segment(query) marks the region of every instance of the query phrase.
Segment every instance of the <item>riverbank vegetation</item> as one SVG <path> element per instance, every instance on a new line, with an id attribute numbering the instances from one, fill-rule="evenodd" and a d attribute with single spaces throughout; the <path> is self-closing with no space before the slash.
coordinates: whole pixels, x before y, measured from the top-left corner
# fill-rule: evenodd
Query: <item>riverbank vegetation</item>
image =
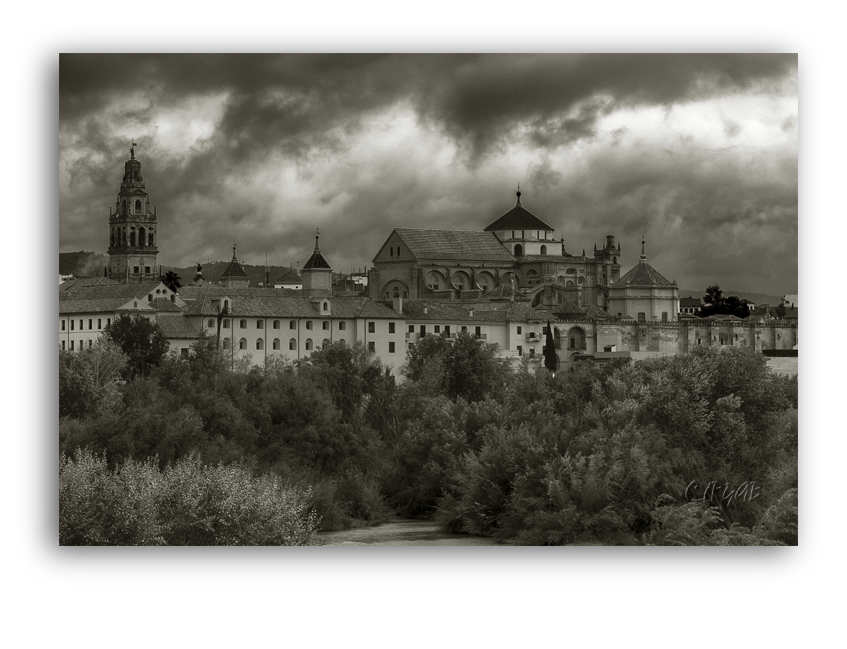
<path id="1" fill-rule="evenodd" d="M 195 344 L 187 359 L 169 355 L 143 375 L 135 374 L 119 349 L 104 340 L 78 354 L 60 352 L 60 514 L 63 543 L 308 544 L 314 531 L 377 524 L 397 515 L 435 519 L 447 530 L 491 537 L 508 544 L 792 545 L 797 543 L 797 380 L 769 372 L 761 355 L 741 348 L 702 348 L 688 355 L 604 365 L 583 364 L 555 374 L 533 364 L 510 370 L 489 346 L 463 333 L 454 344 L 431 336 L 413 349 L 399 383 L 362 345 L 333 344 L 296 366 L 275 358 L 262 370 L 245 363 L 233 371 L 208 338 Z"/>

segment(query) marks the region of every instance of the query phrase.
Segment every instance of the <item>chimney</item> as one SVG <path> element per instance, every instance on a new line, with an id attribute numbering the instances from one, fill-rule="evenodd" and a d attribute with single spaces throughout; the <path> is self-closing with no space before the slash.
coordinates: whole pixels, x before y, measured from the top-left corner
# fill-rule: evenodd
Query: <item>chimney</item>
<path id="1" fill-rule="evenodd" d="M 393 304 L 392 308 L 399 314 L 403 315 L 403 297 L 393 298 Z"/>

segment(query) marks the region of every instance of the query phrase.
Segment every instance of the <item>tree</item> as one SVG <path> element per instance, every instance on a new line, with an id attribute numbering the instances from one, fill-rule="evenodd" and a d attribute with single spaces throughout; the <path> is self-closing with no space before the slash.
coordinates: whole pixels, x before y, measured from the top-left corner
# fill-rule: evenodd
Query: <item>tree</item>
<path id="1" fill-rule="evenodd" d="M 157 366 L 168 350 L 169 344 L 164 334 L 157 324 L 142 316 L 121 314 L 109 325 L 104 329 L 104 334 L 121 348 L 124 354 L 129 358 L 128 373 L 129 379 L 139 374 L 144 376 L 148 368 Z"/>
<path id="2" fill-rule="evenodd" d="M 713 315 L 730 315 L 742 318 L 747 318 L 750 314 L 749 307 L 738 296 L 724 296 L 721 288 L 717 285 L 709 285 L 706 290 L 706 294 L 703 299 L 704 305 L 700 310 L 700 317 L 707 317 Z"/>
<path id="3" fill-rule="evenodd" d="M 544 350 L 543 349 L 544 357 L 544 363 L 546 368 L 551 372 L 555 372 L 557 368 L 557 358 L 555 348 L 555 344 L 549 319 L 548 320 Z"/>
<path id="4" fill-rule="evenodd" d="M 178 289 L 181 288 L 181 278 L 176 272 L 172 271 L 167 271 L 165 275 L 162 279 L 163 283 L 174 292 L 178 292 Z"/>

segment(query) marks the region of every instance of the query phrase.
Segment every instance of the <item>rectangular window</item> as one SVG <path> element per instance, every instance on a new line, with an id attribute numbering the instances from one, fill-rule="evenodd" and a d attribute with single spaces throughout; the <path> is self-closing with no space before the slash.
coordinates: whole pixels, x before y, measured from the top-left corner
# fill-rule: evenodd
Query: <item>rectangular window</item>
<path id="1" fill-rule="evenodd" d="M 475 329 L 475 333 L 476 337 L 480 337 L 481 335 L 481 328 L 480 326 L 476 326 Z"/>
<path id="2" fill-rule="evenodd" d="M 375 343 L 372 341 L 368 343 L 368 347 L 369 353 L 375 353 Z"/>
<path id="3" fill-rule="evenodd" d="M 90 320 L 89 318 L 88 323 L 89 330 L 92 330 L 93 328 L 93 322 L 91 318 Z"/>
<path id="4" fill-rule="evenodd" d="M 434 328 L 434 333 L 438 334 L 439 332 L 440 334 L 440 327 L 439 325 L 435 325 Z"/>
<path id="5" fill-rule="evenodd" d="M 72 339 L 70 342 L 70 350 L 73 351 L 74 349 L 74 342 Z"/>
<path id="6" fill-rule="evenodd" d="M 522 334 L 522 326 L 517 326 L 517 334 L 520 335 Z"/>
<path id="7" fill-rule="evenodd" d="M 390 247 L 390 257 L 393 257 L 394 255 L 394 246 Z"/>
<path id="8" fill-rule="evenodd" d="M 61 349 L 64 350 L 66 349 L 66 345 L 65 341 L 61 341 Z"/>
<path id="9" fill-rule="evenodd" d="M 426 326 L 424 325 L 420 325 L 420 335 L 423 336 L 426 334 Z"/>
<path id="10" fill-rule="evenodd" d="M 530 354 L 529 352 L 530 357 L 534 357 L 535 355 L 535 348 L 533 347 L 532 346 L 529 350 Z"/>
<path id="11" fill-rule="evenodd" d="M 409 333 L 414 333 L 415 328 L 414 325 L 409 325 Z"/>
<path id="12" fill-rule="evenodd" d="M 102 327 L 102 321 L 99 317 L 98 319 L 98 329 L 99 331 Z"/>
<path id="13" fill-rule="evenodd" d="M 180 352 L 181 356 L 181 358 L 186 359 L 189 357 L 189 349 L 187 348 L 181 348 Z"/>
<path id="14" fill-rule="evenodd" d="M 145 272 L 146 274 L 150 274 L 150 266 L 145 266 Z"/>
<path id="15" fill-rule="evenodd" d="M 450 327 L 449 325 L 445 325 L 445 329 L 444 330 L 447 335 L 450 335 Z"/>
<path id="16" fill-rule="evenodd" d="M 371 333 L 375 333 L 375 323 L 373 322 L 369 322 L 368 325 L 368 332 Z"/>
<path id="17" fill-rule="evenodd" d="M 88 347 L 91 348 L 93 343 L 93 342 L 90 338 L 88 341 Z"/>
<path id="18" fill-rule="evenodd" d="M 296 329 L 296 321 L 292 321 L 294 320 L 290 321 L 290 327 L 289 325 L 290 330 L 292 330 Z"/>
<path id="19" fill-rule="evenodd" d="M 139 268 L 138 266 L 134 266 L 133 269 L 134 274 L 138 274 L 139 272 Z"/>
<path id="20" fill-rule="evenodd" d="M 64 331 L 66 329 L 65 320 L 62 320 L 61 323 L 61 330 Z"/>
<path id="21" fill-rule="evenodd" d="M 523 350 L 522 346 L 517 346 L 518 355 L 521 356 L 523 356 Z"/>
<path id="22" fill-rule="evenodd" d="M 330 329 L 330 325 L 329 321 L 323 321 L 322 326 L 323 330 L 328 330 Z"/>
<path id="23" fill-rule="evenodd" d="M 461 326 L 461 332 L 467 332 L 467 326 Z"/>
<path id="24" fill-rule="evenodd" d="M 257 329 L 262 329 L 264 328 L 264 324 L 263 320 L 257 320 Z"/>
<path id="25" fill-rule="evenodd" d="M 395 332 L 395 324 L 394 322 L 390 322 L 389 325 L 389 332 L 390 334 L 394 334 Z"/>
<path id="26" fill-rule="evenodd" d="M 395 342 L 391 341 L 390 343 L 389 341 L 389 353 L 395 353 Z"/>
<path id="27" fill-rule="evenodd" d="M 637 318 L 639 323 L 642 323 L 646 321 L 646 314 L 643 312 L 639 312 Z"/>
<path id="28" fill-rule="evenodd" d="M 110 326 L 111 319 L 109 318 L 107 318 L 107 327 Z"/>

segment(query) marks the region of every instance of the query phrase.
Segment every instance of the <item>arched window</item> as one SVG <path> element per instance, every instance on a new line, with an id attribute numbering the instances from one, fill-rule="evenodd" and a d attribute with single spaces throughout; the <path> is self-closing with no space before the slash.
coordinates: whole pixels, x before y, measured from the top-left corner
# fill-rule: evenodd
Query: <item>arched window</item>
<path id="1" fill-rule="evenodd" d="M 136 233 L 133 228 L 130 231 L 130 246 L 135 246 L 136 238 Z"/>
<path id="2" fill-rule="evenodd" d="M 295 350 L 296 348 L 296 340 L 293 338 L 291 338 L 289 342 L 289 350 Z"/>
<path id="3" fill-rule="evenodd" d="M 225 300 L 224 303 L 224 309 L 227 310 L 228 310 L 228 300 Z"/>
<path id="4" fill-rule="evenodd" d="M 135 210 L 136 212 L 140 212 L 142 209 L 142 203 L 140 199 L 137 199 L 135 202 Z"/>
<path id="5" fill-rule="evenodd" d="M 280 321 L 278 320 L 274 320 L 273 323 L 273 329 L 280 329 Z"/>
<path id="6" fill-rule="evenodd" d="M 521 244 L 516 244 L 514 247 L 514 256 L 523 256 L 523 248 Z"/>
<path id="7" fill-rule="evenodd" d="M 560 284 L 564 284 L 564 276 L 561 275 L 557 277 L 557 282 Z"/>
<path id="8" fill-rule="evenodd" d="M 330 342 L 327 338 L 323 339 L 321 344 L 323 349 L 326 349 L 330 344 Z"/>
<path id="9" fill-rule="evenodd" d="M 276 337 L 273 341 L 272 346 L 273 350 L 280 350 L 281 346 L 280 345 L 280 340 Z"/>
<path id="10" fill-rule="evenodd" d="M 540 248 L 540 254 L 542 255 L 546 255 L 547 253 L 547 249 L 546 245 L 542 245 Z"/>
<path id="11" fill-rule="evenodd" d="M 339 321 L 339 330 L 346 330 L 346 323 L 345 321 L 341 321 L 340 323 Z"/>
<path id="12" fill-rule="evenodd" d="M 263 320 L 257 320 L 257 329 L 262 329 L 264 328 L 264 324 Z"/>
<path id="13" fill-rule="evenodd" d="M 144 246 L 146 242 L 145 231 L 145 230 L 142 226 L 139 230 L 139 244 L 140 246 Z"/>
<path id="14" fill-rule="evenodd" d="M 566 286 L 575 286 L 575 283 L 571 280 L 567 280 L 566 282 Z"/>
<path id="15" fill-rule="evenodd" d="M 313 349 L 313 342 L 311 338 L 308 338 L 305 343 L 305 348 L 308 352 L 309 351 Z"/>
<path id="16" fill-rule="evenodd" d="M 259 350 L 263 350 L 264 348 L 264 342 L 262 338 L 258 338 L 256 342 L 256 349 Z"/>
<path id="17" fill-rule="evenodd" d="M 225 350 L 229 349 L 230 344 L 230 340 L 228 337 L 223 339 L 222 344 L 223 349 Z"/>
<path id="18" fill-rule="evenodd" d="M 247 348 L 247 343 L 246 338 L 241 338 L 239 342 L 239 349 L 244 350 L 248 349 Z"/>
<path id="19" fill-rule="evenodd" d="M 323 310 L 326 311 L 328 310 L 328 304 L 329 303 L 325 302 L 323 304 Z"/>

